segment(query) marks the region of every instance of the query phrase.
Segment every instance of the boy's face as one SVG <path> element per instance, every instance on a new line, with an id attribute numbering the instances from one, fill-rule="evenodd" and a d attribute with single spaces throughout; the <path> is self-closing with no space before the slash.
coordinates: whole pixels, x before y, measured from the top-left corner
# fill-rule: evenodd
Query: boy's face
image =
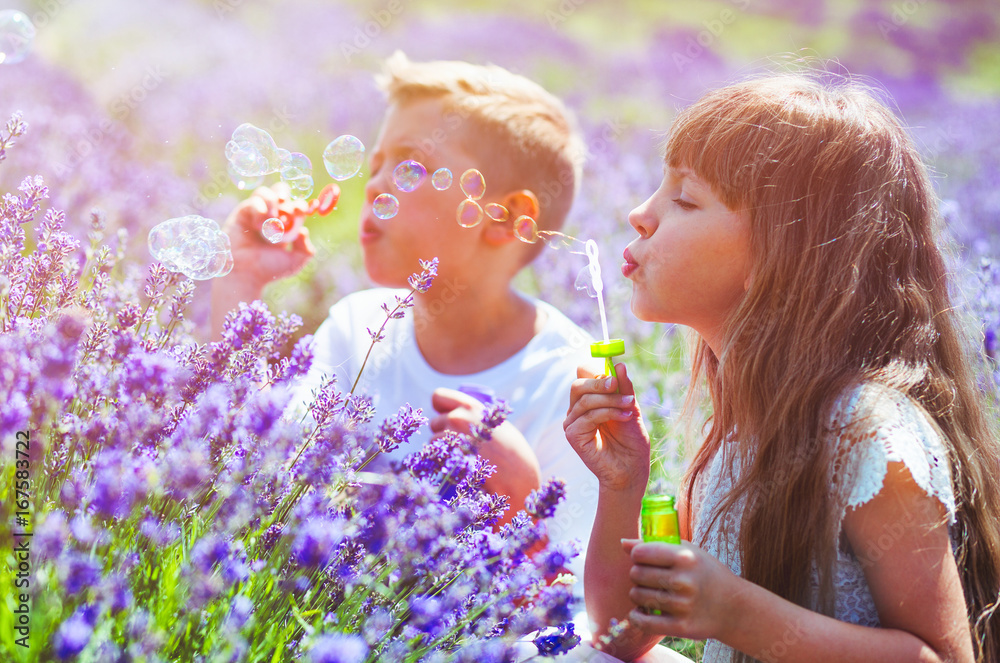
<path id="1" fill-rule="evenodd" d="M 467 153 L 461 143 L 464 134 L 458 114 L 445 114 L 440 100 L 426 99 L 389 107 L 370 157 L 371 177 L 365 188 L 365 201 L 361 215 L 359 236 L 369 277 L 381 286 L 406 287 L 408 275 L 419 270 L 418 259 L 440 258 L 439 274 L 460 278 L 471 272 L 464 270 L 475 265 L 481 227 L 463 228 L 456 222 L 456 208 L 465 197 L 458 183 L 461 174 L 470 168 L 478 167 L 477 161 Z M 392 174 L 397 164 L 408 159 L 419 160 L 427 170 L 427 178 L 414 192 L 400 192 L 393 182 Z M 380 219 L 372 213 L 372 201 L 382 193 L 393 194 L 399 201 L 399 212 L 390 219 Z M 454 181 L 449 189 L 440 192 L 431 185 L 431 174 L 442 166 L 451 169 Z"/>

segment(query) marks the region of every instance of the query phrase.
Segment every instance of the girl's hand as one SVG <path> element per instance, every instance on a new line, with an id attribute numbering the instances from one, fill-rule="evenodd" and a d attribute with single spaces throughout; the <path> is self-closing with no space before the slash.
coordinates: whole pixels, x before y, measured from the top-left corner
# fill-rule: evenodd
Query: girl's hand
<path id="1" fill-rule="evenodd" d="M 631 488 L 645 489 L 648 478 L 650 462 L 650 441 L 642 421 L 641 414 L 635 400 L 634 389 L 622 362 L 615 366 L 619 377 L 601 377 L 594 379 L 594 375 L 582 367 L 578 371 L 579 378 L 571 386 L 570 405 L 564 425 L 567 440 L 590 470 L 594 473 L 603 488 L 616 491 Z M 617 383 L 621 386 L 620 393 L 616 392 Z"/>
<path id="2" fill-rule="evenodd" d="M 624 539 L 622 544 L 626 552 L 631 554 L 633 565 L 629 575 L 634 584 L 629 596 L 637 607 L 627 616 L 630 623 L 645 632 L 699 640 L 709 638 L 722 639 L 734 621 L 729 608 L 736 603 L 735 599 L 742 590 L 744 581 L 718 560 L 689 541 L 678 545 L 656 542 L 644 543 L 639 540 Z"/>

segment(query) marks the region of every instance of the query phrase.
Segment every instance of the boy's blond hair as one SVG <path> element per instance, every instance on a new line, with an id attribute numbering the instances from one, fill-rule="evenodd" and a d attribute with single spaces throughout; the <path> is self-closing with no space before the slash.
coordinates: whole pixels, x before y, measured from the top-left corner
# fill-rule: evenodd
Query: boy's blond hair
<path id="1" fill-rule="evenodd" d="M 413 62 L 398 50 L 384 62 L 383 73 L 375 79 L 391 104 L 402 105 L 420 99 L 440 99 L 443 105 L 447 132 L 458 133 L 467 151 L 480 159 L 488 191 L 505 192 L 529 189 L 538 197 L 541 208 L 536 222 L 540 230 L 556 230 L 562 226 L 570 209 L 581 177 L 585 148 L 572 115 L 560 100 L 529 79 L 494 65 L 479 65 L 458 61 Z M 448 135 L 443 132 L 433 136 L 418 147 L 424 156 L 429 155 Z M 537 255 L 540 242 L 530 256 Z"/>

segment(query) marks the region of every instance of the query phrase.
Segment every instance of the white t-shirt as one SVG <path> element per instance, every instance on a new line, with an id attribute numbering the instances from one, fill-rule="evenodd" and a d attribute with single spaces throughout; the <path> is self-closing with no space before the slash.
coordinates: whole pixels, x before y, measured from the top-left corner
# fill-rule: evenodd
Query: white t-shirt
<path id="1" fill-rule="evenodd" d="M 455 389 L 466 383 L 490 387 L 496 398 L 502 399 L 512 408 L 508 420 L 521 432 L 538 458 L 543 482 L 552 476 L 566 481 L 566 497 L 548 523 L 548 534 L 552 541 L 576 540 L 582 553 L 567 566 L 579 578 L 575 587 L 582 591 L 584 556 L 597 507 L 598 482 L 566 440 L 562 425 L 569 403 L 569 391 L 579 364 L 590 361 L 589 346 L 593 339 L 554 307 L 539 300 L 531 300 L 547 316 L 543 328 L 519 352 L 499 364 L 478 373 L 462 375 L 441 374 L 428 365 L 416 344 L 412 311 L 386 324 L 385 338 L 374 345 L 355 393 L 372 397 L 377 421 L 392 415 L 405 403 L 422 409 L 428 420 L 436 415 L 431 404 L 431 392 L 440 387 Z M 373 342 L 367 330 L 377 331 L 386 318 L 382 303 L 394 308 L 396 295 L 404 296 L 408 291 L 379 288 L 352 293 L 332 306 L 328 317 L 314 335 L 314 361 L 308 374 L 297 386 L 293 402 L 306 404 L 329 376 L 335 374 L 342 391 L 349 391 Z M 389 458 L 400 459 L 417 450 L 431 438 L 426 425 L 411 438 L 410 443 L 388 454 Z M 516 512 L 524 505 L 510 504 Z"/>

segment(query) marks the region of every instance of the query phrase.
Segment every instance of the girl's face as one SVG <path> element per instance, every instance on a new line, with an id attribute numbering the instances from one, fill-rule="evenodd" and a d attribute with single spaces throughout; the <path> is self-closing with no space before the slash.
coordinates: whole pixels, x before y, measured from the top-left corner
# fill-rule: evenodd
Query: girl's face
<path id="1" fill-rule="evenodd" d="M 630 213 L 629 222 L 640 235 L 625 248 L 623 274 L 633 281 L 632 311 L 639 319 L 682 324 L 691 327 L 701 334 L 716 352 L 724 320 L 742 298 L 749 284 L 750 266 L 747 215 L 727 208 L 707 184 L 688 169 L 667 167 L 660 188 L 646 201 Z"/>

